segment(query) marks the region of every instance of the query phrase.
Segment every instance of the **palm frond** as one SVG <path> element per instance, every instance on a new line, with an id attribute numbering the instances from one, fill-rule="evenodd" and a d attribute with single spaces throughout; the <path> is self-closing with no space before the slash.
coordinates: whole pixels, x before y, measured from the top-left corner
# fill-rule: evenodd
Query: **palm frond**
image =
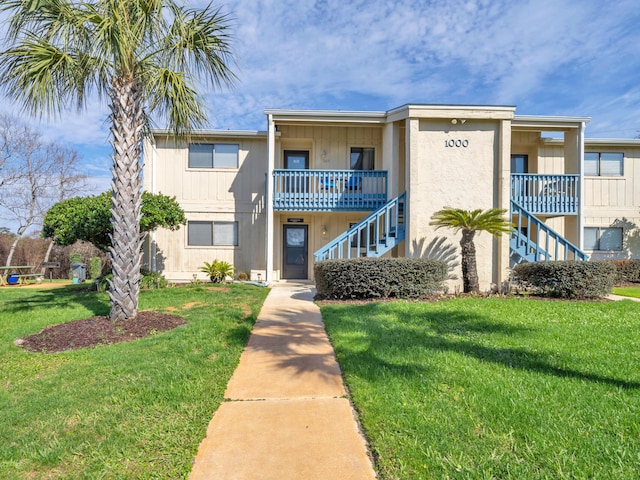
<path id="1" fill-rule="evenodd" d="M 221 13 L 221 9 L 213 10 L 210 5 L 205 10 L 185 9 L 174 9 L 174 17 L 168 33 L 162 43 L 162 48 L 156 53 L 162 60 L 161 64 L 166 65 L 178 71 L 188 71 L 204 79 L 211 85 L 218 87 L 225 85 L 233 85 L 237 78 L 230 68 L 233 63 L 233 53 L 231 48 L 230 17 Z"/>
<path id="2" fill-rule="evenodd" d="M 434 226 L 438 229 L 443 228 L 450 228 L 457 232 L 461 230 L 476 231 L 485 231 L 497 237 L 503 233 L 510 233 L 512 230 L 511 222 L 504 218 L 506 210 L 493 208 L 486 210 L 479 209 L 471 210 L 465 210 L 446 206 L 432 215 L 432 219 L 429 224 Z"/>
<path id="3" fill-rule="evenodd" d="M 157 66 L 155 69 L 146 69 L 150 76 L 145 82 L 147 93 L 149 111 L 159 113 L 163 118 L 167 118 L 168 122 L 176 136 L 188 135 L 194 129 L 205 125 L 206 119 L 206 113 L 203 108 L 204 102 L 185 74 Z"/>
<path id="4" fill-rule="evenodd" d="M 0 67 L 0 75 L 9 94 L 13 97 L 19 99 L 33 114 L 43 111 L 49 114 L 54 114 L 64 108 L 71 97 L 78 91 L 80 78 L 77 74 L 78 70 L 87 68 L 87 63 L 40 38 L 29 36 L 22 44 L 3 53 L 4 61 Z"/>

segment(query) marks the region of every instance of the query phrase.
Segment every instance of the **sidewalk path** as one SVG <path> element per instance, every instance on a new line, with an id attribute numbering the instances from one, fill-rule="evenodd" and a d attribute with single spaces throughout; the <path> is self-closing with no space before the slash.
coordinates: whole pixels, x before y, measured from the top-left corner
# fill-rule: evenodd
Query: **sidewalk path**
<path id="1" fill-rule="evenodd" d="M 314 292 L 312 284 L 292 283 L 279 283 L 272 288 L 264 304 L 239 364 L 228 385 L 223 402 L 208 426 L 206 437 L 200 446 L 189 480 L 316 480 L 367 480 L 376 478 L 364 440 L 358 429 L 354 412 L 347 398 L 340 371 L 326 334 L 319 309 L 312 301 Z"/>
<path id="2" fill-rule="evenodd" d="M 622 296 L 618 295 L 610 294 L 607 297 L 608 299 L 616 301 L 627 300 L 633 301 L 640 302 L 640 298 Z"/>

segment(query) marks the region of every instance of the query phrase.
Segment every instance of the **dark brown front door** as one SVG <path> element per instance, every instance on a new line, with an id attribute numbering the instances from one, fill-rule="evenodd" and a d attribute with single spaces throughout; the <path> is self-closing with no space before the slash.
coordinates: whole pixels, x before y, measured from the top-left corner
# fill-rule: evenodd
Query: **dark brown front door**
<path id="1" fill-rule="evenodd" d="M 283 225 L 283 279 L 307 279 L 308 263 L 308 225 Z"/>

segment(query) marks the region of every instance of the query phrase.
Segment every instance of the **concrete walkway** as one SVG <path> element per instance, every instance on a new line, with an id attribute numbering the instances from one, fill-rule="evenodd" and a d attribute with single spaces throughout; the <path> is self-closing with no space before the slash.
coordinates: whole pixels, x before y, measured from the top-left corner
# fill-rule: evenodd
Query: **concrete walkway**
<path id="1" fill-rule="evenodd" d="M 640 302 L 640 298 L 630 297 L 621 296 L 619 295 L 609 294 L 607 297 L 608 299 L 616 301 L 627 300 L 633 301 Z"/>
<path id="2" fill-rule="evenodd" d="M 356 423 L 355 414 L 347 398 L 339 367 L 325 332 L 319 309 L 313 302 L 313 284 L 279 283 L 272 288 L 264 304 L 238 366 L 227 387 L 225 399 L 209 424 L 206 437 L 199 448 L 190 479 L 241 480 L 327 480 L 367 480 L 376 478 L 365 443 Z"/>

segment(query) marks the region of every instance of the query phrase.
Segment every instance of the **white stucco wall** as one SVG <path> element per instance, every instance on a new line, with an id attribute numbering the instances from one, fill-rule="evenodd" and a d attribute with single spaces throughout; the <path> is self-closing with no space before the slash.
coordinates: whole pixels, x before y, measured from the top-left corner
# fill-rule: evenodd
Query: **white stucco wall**
<path id="1" fill-rule="evenodd" d="M 448 206 L 467 210 L 501 208 L 500 187 L 500 122 L 496 120 L 467 119 L 463 124 L 459 119 L 453 125 L 450 119 L 411 119 L 407 121 L 409 159 L 407 163 L 407 182 L 410 194 L 408 247 L 410 256 L 422 256 L 424 247 L 440 237 L 446 237 L 451 245 L 455 246 L 459 255 L 459 235 L 446 228 L 436 230 L 429 222 L 436 211 Z M 491 283 L 499 281 L 501 274 L 498 270 L 500 251 L 498 244 L 490 234 L 481 233 L 476 236 L 478 274 L 483 291 L 489 289 Z M 461 288 L 461 270 L 459 266 L 456 273 L 460 280 L 451 282 L 451 286 Z"/>

